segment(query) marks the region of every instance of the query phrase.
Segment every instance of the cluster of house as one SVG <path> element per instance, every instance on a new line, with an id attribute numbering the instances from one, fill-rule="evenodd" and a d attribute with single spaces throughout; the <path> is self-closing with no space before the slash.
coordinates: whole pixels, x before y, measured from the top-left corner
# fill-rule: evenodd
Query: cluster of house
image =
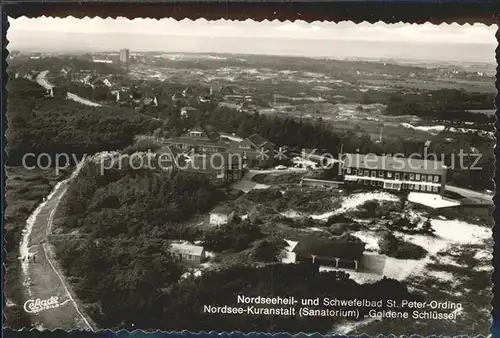
<path id="1" fill-rule="evenodd" d="M 36 70 L 31 70 L 25 73 L 26 74 L 15 73 L 15 77 L 16 79 L 21 77 L 32 81 L 36 80 L 36 78 L 40 72 Z"/>
<path id="2" fill-rule="evenodd" d="M 337 188 L 342 184 L 354 184 L 391 190 L 404 191 L 418 191 L 443 195 L 446 176 L 446 168 L 441 161 L 426 160 L 407 158 L 397 158 L 389 156 L 377 156 L 370 154 L 343 154 L 341 162 L 343 181 L 337 182 L 324 180 L 304 179 L 308 182 Z M 365 243 L 344 238 L 335 238 L 331 239 L 314 236 L 308 236 L 300 239 L 293 248 L 294 262 L 310 262 L 317 265 L 358 271 L 365 251 Z M 220 226 L 231 222 L 234 217 L 234 209 L 229 206 L 219 206 L 211 211 L 208 223 L 212 226 Z M 186 244 L 183 249 L 176 248 L 179 257 L 184 261 L 201 263 L 205 257 L 203 247 Z M 210 139 L 209 134 L 203 129 L 196 128 L 191 130 L 184 143 L 177 141 L 177 145 L 182 144 L 184 149 L 194 145 L 189 143 L 187 139 L 197 139 L 204 136 L 206 141 Z M 255 150 L 264 141 L 259 135 L 254 135 L 238 143 L 242 145 L 251 144 Z M 204 151 L 211 151 L 217 148 L 207 148 L 209 144 L 205 144 L 198 149 Z"/>
<path id="3" fill-rule="evenodd" d="M 60 75 L 66 79 L 66 84 L 63 84 L 54 86 L 54 93 L 50 92 L 50 96 L 59 98 L 66 97 L 69 83 L 77 83 L 91 89 L 93 93 L 99 92 L 99 97 L 105 97 L 107 101 L 112 98 L 119 104 L 132 104 L 138 109 L 144 106 L 175 106 L 181 108 L 181 117 L 187 117 L 192 114 L 196 114 L 199 110 L 192 105 L 216 102 L 221 105 L 226 105 L 241 111 L 255 111 L 254 99 L 251 95 L 243 94 L 244 89 L 233 86 L 224 86 L 217 89 L 213 86 L 207 87 L 199 87 L 189 86 L 173 94 L 160 93 L 160 91 L 148 86 L 125 86 L 119 83 L 120 81 L 113 80 L 112 76 L 99 74 L 94 70 L 86 69 L 75 71 L 69 67 L 65 67 L 60 70 Z M 31 71 L 24 75 L 24 77 L 31 80 L 35 80 L 38 73 L 37 71 Z M 18 73 L 15 77 L 19 77 Z"/>
<path id="4" fill-rule="evenodd" d="M 194 172 L 204 174 L 210 177 L 213 182 L 223 184 L 239 180 L 247 169 L 256 166 L 267 166 L 272 165 L 273 157 L 272 155 L 275 148 L 274 144 L 261 136 L 257 134 L 241 139 L 230 138 L 221 134 L 209 126 L 196 126 L 180 136 L 163 139 L 161 140 L 163 147 L 156 152 L 159 154 L 168 154 L 165 159 L 173 159 L 173 163 L 180 169 L 187 172 Z M 263 156 L 264 153 L 268 155 Z"/>

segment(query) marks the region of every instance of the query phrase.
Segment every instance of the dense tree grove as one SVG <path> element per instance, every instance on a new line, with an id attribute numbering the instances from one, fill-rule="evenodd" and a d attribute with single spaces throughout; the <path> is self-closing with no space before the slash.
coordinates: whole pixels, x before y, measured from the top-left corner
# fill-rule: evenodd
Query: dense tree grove
<path id="1" fill-rule="evenodd" d="M 75 293 L 85 302 L 90 316 L 102 327 L 110 328 L 131 327 L 131 323 L 139 323 L 146 328 L 152 328 L 162 324 L 150 315 L 165 306 L 168 291 L 179 279 L 183 269 L 175 259 L 168 253 L 168 247 L 163 239 L 155 238 L 150 234 L 146 234 L 131 238 L 121 233 L 120 237 L 100 238 L 92 237 L 86 240 L 67 240 L 56 243 L 57 254 L 66 272 L 73 282 Z M 129 224 L 122 221 L 124 228 Z M 105 222 L 100 225 L 106 227 Z"/>
<path id="2" fill-rule="evenodd" d="M 410 95 L 403 95 L 399 93 L 394 93 L 385 99 L 383 103 L 387 104 L 386 113 L 390 115 L 414 115 L 426 119 L 431 119 L 435 121 L 452 121 L 460 123 L 469 122 L 473 122 L 477 125 L 492 131 L 495 120 L 494 115 L 490 115 L 468 112 L 471 110 L 492 109 L 495 97 L 495 94 L 485 93 L 474 93 L 451 89 L 439 89 L 441 90 L 415 92 Z"/>
<path id="3" fill-rule="evenodd" d="M 7 134 L 7 152 L 9 165 L 21 165 L 24 155 L 28 153 L 38 154 L 45 153 L 51 155 L 53 165 L 57 154 L 67 154 L 72 160 L 74 155 L 79 161 L 84 154 L 92 154 L 100 151 L 121 149 L 133 143 L 135 135 L 142 133 L 149 133 L 163 125 L 163 123 L 143 116 L 125 108 L 91 107 L 76 103 L 70 100 L 58 100 L 44 97 L 45 90 L 35 83 L 25 79 L 9 80 L 9 97 L 8 106 L 9 116 Z M 34 161 L 32 157 L 27 159 Z"/>
<path id="4" fill-rule="evenodd" d="M 247 220 L 245 220 L 238 224 L 231 224 L 223 226 L 205 234 L 204 239 L 204 246 L 209 250 L 219 252 L 228 250 L 229 251 L 238 252 L 248 248 L 251 243 L 264 236 L 259 226 Z"/>
<path id="5" fill-rule="evenodd" d="M 116 96 L 112 94 L 108 87 L 102 85 L 93 87 L 89 85 L 86 85 L 75 82 L 71 82 L 67 87 L 68 91 L 86 99 L 99 102 L 104 101 L 112 101 L 116 99 Z"/>
<path id="6" fill-rule="evenodd" d="M 63 241 L 55 241 L 58 257 L 67 273 L 74 282 L 77 294 L 89 307 L 89 314 L 104 327 L 120 327 L 122 319 L 125 323 L 140 322 L 147 327 L 159 327 L 160 323 L 152 321 L 151 313 L 164 306 L 166 293 L 178 281 L 183 269 L 169 254 L 167 240 L 183 238 L 183 230 L 179 223 L 199 212 L 206 212 L 224 196 L 202 176 L 186 174 L 127 169 L 106 171 L 100 176 L 97 163 L 88 163 L 82 169 L 81 173 L 71 185 L 61 203 L 59 225 L 67 231 L 79 231 L 75 238 L 70 235 Z"/>
<path id="7" fill-rule="evenodd" d="M 125 168 L 105 170 L 101 175 L 99 164 L 89 163 L 83 168 L 80 174 L 69 188 L 61 206 L 62 213 L 71 220 L 65 223 L 66 227 L 75 228 L 98 237 L 111 237 L 121 235 L 133 236 L 151 232 L 155 226 L 167 227 L 176 227 L 178 222 L 184 221 L 194 214 L 201 212 L 206 212 L 218 202 L 225 198 L 224 193 L 214 187 L 207 178 L 201 175 L 140 169 Z"/>

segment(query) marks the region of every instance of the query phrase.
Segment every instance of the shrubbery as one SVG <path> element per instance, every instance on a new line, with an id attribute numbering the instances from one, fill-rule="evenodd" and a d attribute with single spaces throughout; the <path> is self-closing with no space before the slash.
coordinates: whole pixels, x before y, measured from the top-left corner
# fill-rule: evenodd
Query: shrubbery
<path id="1" fill-rule="evenodd" d="M 139 140 L 133 144 L 123 149 L 123 153 L 126 154 L 130 155 L 137 152 L 145 152 L 149 151 L 154 152 L 162 147 L 161 146 L 161 145 L 153 140 L 149 139 L 141 139 Z"/>
<path id="2" fill-rule="evenodd" d="M 382 236 L 378 243 L 380 249 L 380 253 L 384 254 L 388 256 L 400 259 L 411 259 L 416 260 L 424 258 L 427 254 L 427 251 L 423 248 L 415 244 L 399 239 L 390 232 L 385 232 Z"/>
<path id="3" fill-rule="evenodd" d="M 281 241 L 266 239 L 261 241 L 257 242 L 251 253 L 252 259 L 262 262 L 276 262 L 280 261 L 281 253 L 285 246 L 285 241 Z"/>
<path id="4" fill-rule="evenodd" d="M 247 249 L 252 242 L 263 237 L 263 235 L 259 227 L 248 220 L 244 220 L 238 224 L 232 223 L 221 226 L 206 233 L 203 240 L 205 248 L 212 251 L 219 252 L 225 251 L 238 252 Z"/>

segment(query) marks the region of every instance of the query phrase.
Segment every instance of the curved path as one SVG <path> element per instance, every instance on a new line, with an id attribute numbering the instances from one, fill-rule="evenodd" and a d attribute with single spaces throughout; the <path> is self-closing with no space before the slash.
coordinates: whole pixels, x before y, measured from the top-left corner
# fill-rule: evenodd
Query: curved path
<path id="1" fill-rule="evenodd" d="M 81 97 L 73 93 L 68 92 L 67 94 L 67 98 L 79 103 L 89 106 L 97 107 L 101 107 L 102 105 Z M 49 72 L 46 70 L 39 73 L 36 78 L 36 82 L 45 89 L 50 90 L 53 86 L 47 81 L 46 76 Z"/>
<path id="2" fill-rule="evenodd" d="M 455 193 L 467 198 L 475 199 L 483 201 L 485 203 L 489 203 L 493 204 L 493 201 L 494 193 L 489 193 L 471 190 L 470 189 L 462 188 L 450 185 L 446 185 L 445 190 Z"/>
<path id="3" fill-rule="evenodd" d="M 34 255 L 35 261 L 26 259 L 22 261 L 24 280 L 24 286 L 29 300 L 47 300 L 54 296 L 58 297 L 59 306 L 36 313 L 31 313 L 32 322 L 38 327 L 51 330 L 59 328 L 67 330 L 76 329 L 94 331 L 96 327 L 89 317 L 85 315 L 80 302 L 76 299 L 57 262 L 54 257 L 53 249 L 49 241 L 55 214 L 60 201 L 67 189 L 68 184 L 79 171 L 77 168 L 71 177 L 58 184 L 44 202 L 42 202 L 28 220 L 24 231 L 20 249 L 21 259 L 29 255 Z"/>

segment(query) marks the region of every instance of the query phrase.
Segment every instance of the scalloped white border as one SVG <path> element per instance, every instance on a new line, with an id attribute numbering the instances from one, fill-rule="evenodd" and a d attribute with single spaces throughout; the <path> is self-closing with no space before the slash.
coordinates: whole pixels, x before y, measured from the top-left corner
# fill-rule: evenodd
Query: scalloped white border
<path id="1" fill-rule="evenodd" d="M 391 25 L 424 26 L 422 25 L 442 26 L 458 26 L 462 27 L 467 26 L 472 27 L 478 25 L 497 28 L 495 36 L 497 41 L 496 53 L 497 67 L 497 72 L 495 84 L 498 90 L 500 87 L 500 25 L 493 23 L 489 24 L 481 23 L 465 23 L 459 24 L 455 22 L 451 23 L 445 22 L 438 24 L 427 21 L 423 23 L 408 23 L 401 21 L 397 23 L 386 23 L 382 20 L 371 22 L 365 20 L 357 23 L 351 20 L 341 20 L 332 22 L 327 20 L 310 21 L 296 20 L 293 21 L 287 20 L 282 21 L 277 19 L 271 20 L 266 19 L 258 21 L 252 19 L 240 20 L 230 20 L 226 19 L 208 20 L 202 18 L 194 20 L 186 18 L 180 20 L 170 19 L 179 22 L 193 22 L 197 21 L 212 22 L 222 21 L 232 23 L 252 22 L 259 23 L 275 23 L 279 24 L 294 23 L 298 21 L 308 24 L 321 23 L 332 23 L 336 24 L 349 22 L 356 25 L 361 24 L 377 25 L 375 24 Z M 195 333 L 186 330 L 180 331 L 163 331 L 159 330 L 147 331 L 137 329 L 132 331 L 124 330 L 119 330 L 112 333 L 118 335 L 126 331 L 129 335 L 140 334 L 148 335 L 161 333 L 166 335 L 171 334 L 180 335 L 184 335 L 188 334 L 193 336 L 208 335 L 257 335 L 264 336 L 287 335 L 292 337 L 303 336 L 311 336 L 318 335 L 322 337 L 346 337 L 344 336 L 335 334 L 331 335 L 323 335 L 319 333 L 299 333 L 291 335 L 285 332 L 275 333 L 255 332 L 243 333 L 239 331 L 226 332 L 208 331 L 202 331 Z M 104 19 L 100 17 L 91 17 L 87 16 L 80 18 L 69 15 L 63 18 L 56 16 L 42 16 L 38 18 L 47 18 L 63 20 L 69 18 L 80 20 L 117 20 L 109 15 Z M 7 25 L 4 49 L 7 52 L 3 60 L 7 66 L 3 70 L 3 75 L 6 75 L 8 66 L 7 62 L 9 41 L 8 38 L 8 32 L 9 22 Z M 45 330 L 50 332 L 63 331 L 67 333 L 78 332 L 93 332 L 91 331 L 83 331 L 76 329 L 68 330 L 59 329 Z M 131 19 L 124 17 L 117 17 L 128 21 L 141 20 L 151 20 L 160 21 L 164 19 L 148 18 L 137 18 Z M 500 109 L 500 92 L 498 92 L 495 101 L 498 109 L 496 115 L 498 118 Z M 38 331 L 36 328 L 15 330 L 5 327 L 4 329 L 20 332 L 25 331 Z M 496 202 L 492 217 L 495 221 L 492 230 L 496 229 L 496 220 L 494 216 L 497 214 Z M 378 334 L 376 338 L 385 337 L 398 337 L 393 334 Z M 498 136 L 497 124 L 500 124 L 500 120 L 498 120 L 495 126 L 498 146 L 500 144 Z M 108 329 L 98 329 L 93 333 L 112 331 Z M 4 262 L 2 262 L 4 277 L 7 269 Z M 7 80 L 3 84 L 5 89 L 4 93 L 8 93 L 6 84 Z M 31 19 L 35 19 L 24 15 L 18 18 Z M 493 288 L 495 284 L 492 278 L 492 301 L 493 299 Z M 368 335 L 364 333 L 353 337 L 363 337 Z M 432 335 L 437 338 L 447 337 L 443 335 Z M 411 337 L 425 337 L 414 333 Z M 485 337 L 479 334 L 471 338 Z M 492 260 L 492 266 L 495 255 L 494 249 Z M 495 175 L 491 178 L 495 184 Z M 490 333 L 486 338 L 490 338 L 493 335 Z M 493 265 L 492 277 L 494 272 L 495 268 Z M 300 17 L 300 13 L 294 13 Z M 130 4 L 141 4 L 136 2 Z M 495 173 L 498 171 L 496 166 Z"/>

